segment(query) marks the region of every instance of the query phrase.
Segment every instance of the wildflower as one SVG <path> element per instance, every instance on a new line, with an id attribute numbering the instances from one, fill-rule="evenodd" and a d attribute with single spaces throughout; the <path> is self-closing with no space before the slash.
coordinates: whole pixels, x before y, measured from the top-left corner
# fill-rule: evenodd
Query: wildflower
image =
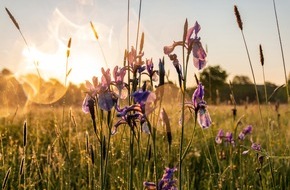
<path id="1" fill-rule="evenodd" d="M 89 109 L 89 100 L 94 100 L 96 96 L 99 91 L 98 80 L 98 78 L 94 76 L 92 79 L 93 83 L 92 85 L 89 81 L 86 81 L 85 85 L 88 91 L 86 92 L 87 94 L 84 100 L 82 105 L 82 109 L 84 113 L 88 113 L 90 112 Z"/>
<path id="2" fill-rule="evenodd" d="M 139 90 L 135 92 L 132 95 L 134 99 L 134 102 L 140 104 L 142 111 L 142 113 L 147 115 L 151 113 L 155 108 L 155 103 L 156 97 L 155 93 L 148 91 L 144 90 Z"/>
<path id="3" fill-rule="evenodd" d="M 253 142 L 252 141 L 251 149 L 245 150 L 247 151 L 244 151 L 241 153 L 245 155 L 246 154 L 252 149 L 253 150 L 259 152 L 262 150 L 261 145 L 257 143 Z"/>
<path id="4" fill-rule="evenodd" d="M 189 28 L 187 32 L 185 44 L 181 41 L 175 42 L 171 45 L 169 46 L 164 46 L 163 51 L 164 49 L 164 54 L 168 54 L 167 55 L 171 54 L 174 50 L 176 46 L 183 46 L 188 49 L 189 52 L 192 51 L 193 57 L 193 62 L 195 67 L 200 70 L 201 69 L 203 69 L 206 64 L 206 53 L 204 50 L 200 41 L 200 37 L 197 36 L 197 35 L 201 28 L 197 21 L 193 27 Z M 191 37 L 193 33 L 195 33 L 194 38 Z"/>
<path id="5" fill-rule="evenodd" d="M 89 103 L 88 103 L 90 100 L 97 101 L 100 108 L 101 109 L 106 111 L 110 111 L 114 106 L 117 100 L 114 93 L 109 89 L 111 82 L 110 68 L 105 71 L 102 67 L 102 71 L 103 75 L 101 79 L 101 83 L 98 82 L 98 78 L 97 77 L 93 77 L 93 84 L 92 84 L 88 81 L 86 81 L 86 85 L 87 89 L 88 89 L 87 94 L 83 102 L 82 109 L 85 113 L 89 113 Z"/>
<path id="6" fill-rule="evenodd" d="M 217 144 L 221 144 L 222 142 L 222 138 L 224 137 L 224 133 L 222 129 L 221 128 L 218 132 L 217 136 L 216 136 L 215 140 Z"/>
<path id="7" fill-rule="evenodd" d="M 197 119 L 197 120 L 199 124 L 202 128 L 208 128 L 211 124 L 212 123 L 211 120 L 209 113 L 206 108 L 207 106 L 207 105 L 203 98 L 204 98 L 204 88 L 202 84 L 200 83 L 199 83 L 196 90 L 194 92 L 192 96 L 192 103 L 190 103 L 193 107 L 194 108 Z"/>
<path id="8" fill-rule="evenodd" d="M 152 63 L 152 59 L 146 59 L 146 67 L 150 80 L 156 82 L 157 80 L 157 70 L 153 70 L 154 66 L 153 61 Z"/>
<path id="9" fill-rule="evenodd" d="M 234 145 L 235 144 L 234 140 L 233 135 L 231 132 L 227 132 L 225 136 L 225 141 L 229 143 Z"/>
<path id="10" fill-rule="evenodd" d="M 226 132 L 226 134 L 224 134 L 224 132 L 221 128 L 218 132 L 217 136 L 216 136 L 215 140 L 217 144 L 221 144 L 224 138 L 224 140 L 227 144 L 228 143 L 232 144 L 234 147 L 235 143 L 234 138 L 233 139 L 233 134 L 230 132 Z"/>
<path id="11" fill-rule="evenodd" d="M 196 90 L 194 92 L 192 96 L 192 102 L 194 107 L 197 108 L 199 103 L 203 101 L 204 95 L 204 85 L 203 87 L 202 83 L 199 83 Z"/>
<path id="12" fill-rule="evenodd" d="M 128 124 L 133 131 L 136 126 L 137 126 L 137 121 L 139 120 L 140 122 L 143 116 L 142 110 L 140 104 L 132 104 L 134 105 L 123 107 L 125 108 L 118 108 L 120 107 L 116 106 L 117 113 L 118 111 L 117 116 L 118 117 L 122 118 L 114 125 L 112 130 L 111 133 L 113 135 L 117 133 L 117 130 L 120 125 L 124 124 Z"/>
<path id="13" fill-rule="evenodd" d="M 127 87 L 126 89 L 127 84 L 124 81 L 124 77 L 126 74 L 126 67 L 120 68 L 117 66 L 116 66 L 113 71 L 113 76 L 115 81 L 111 83 L 117 88 L 114 88 L 114 91 L 120 99 L 124 99 L 127 98 L 128 94 Z"/>
<path id="14" fill-rule="evenodd" d="M 161 180 L 159 180 L 157 188 L 157 190 L 177 190 L 176 184 L 176 180 L 174 178 L 173 180 L 173 175 L 176 170 L 177 172 L 177 168 L 165 168 L 164 173 Z M 152 182 L 144 182 L 143 185 L 144 185 L 146 189 L 151 190 L 156 190 L 156 184 Z"/>
<path id="15" fill-rule="evenodd" d="M 261 151 L 261 145 L 257 143 L 255 143 L 253 142 L 251 146 L 252 149 L 256 151 Z"/>
<path id="16" fill-rule="evenodd" d="M 186 41 L 188 45 L 188 47 L 192 47 L 193 60 L 194 64 L 195 67 L 200 70 L 200 69 L 204 68 L 204 67 L 206 63 L 206 59 L 205 61 L 206 56 L 207 56 L 205 51 L 204 50 L 200 41 L 200 37 L 197 37 L 197 35 L 201 28 L 197 21 L 193 27 L 188 29 L 186 39 Z M 195 34 L 194 38 L 191 38 L 191 37 L 194 31 L 195 33 Z"/>
<path id="17" fill-rule="evenodd" d="M 144 52 L 141 53 L 141 51 L 137 56 L 136 50 L 132 45 L 131 50 L 128 54 L 127 58 L 133 72 L 134 73 L 135 73 L 139 70 L 137 69 L 141 69 L 141 66 L 145 63 L 142 60 L 142 58 L 144 54 Z M 144 68 L 146 67 L 142 68 L 142 69 L 146 69 Z"/>
<path id="18" fill-rule="evenodd" d="M 113 108 L 117 101 L 117 98 L 116 98 L 114 93 L 111 91 L 109 87 L 111 83 L 111 80 L 110 69 L 108 69 L 105 71 L 102 67 L 102 71 L 103 75 L 101 79 L 100 90 L 98 98 L 98 105 L 100 108 L 101 109 L 105 111 L 109 111 Z"/>
<path id="19" fill-rule="evenodd" d="M 211 120 L 209 113 L 206 108 L 206 103 L 207 102 L 203 101 L 199 103 L 198 108 L 199 106 L 197 114 L 197 120 L 200 126 L 204 129 L 204 128 L 208 128 L 211 124 L 212 123 Z"/>
<path id="20" fill-rule="evenodd" d="M 249 125 L 243 129 L 238 136 L 238 137 L 240 140 L 244 140 L 246 135 L 251 133 L 252 131 L 252 125 Z"/>

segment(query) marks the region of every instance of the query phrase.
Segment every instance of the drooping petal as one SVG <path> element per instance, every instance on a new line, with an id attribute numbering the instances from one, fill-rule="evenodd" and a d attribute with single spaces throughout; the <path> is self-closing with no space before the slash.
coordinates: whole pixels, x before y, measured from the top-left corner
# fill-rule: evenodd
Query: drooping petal
<path id="1" fill-rule="evenodd" d="M 145 103 L 150 93 L 150 91 L 144 91 L 140 90 L 135 92 L 132 94 L 132 95 L 134 99 L 134 101 L 137 103 L 141 103 L 139 104 L 144 103 Z"/>
<path id="2" fill-rule="evenodd" d="M 86 95 L 85 99 L 83 100 L 82 107 L 82 111 L 85 113 L 89 113 L 90 109 L 89 111 L 88 101 L 90 97 L 89 95 Z"/>
<path id="3" fill-rule="evenodd" d="M 193 59 L 194 65 L 196 68 L 200 70 L 203 69 L 206 64 L 206 55 L 207 57 L 205 50 L 204 50 L 200 41 L 200 39 L 195 39 L 193 42 L 192 51 L 193 55 Z"/>
<path id="4" fill-rule="evenodd" d="M 200 107 L 197 114 L 197 120 L 200 126 L 204 129 L 209 128 L 212 122 L 210 117 L 209 113 L 205 107 Z"/>
<path id="5" fill-rule="evenodd" d="M 196 20 L 194 27 L 195 34 L 195 38 L 197 38 L 197 35 L 200 30 L 201 30 L 201 26 L 199 25 L 197 21 Z"/>
<path id="6" fill-rule="evenodd" d="M 192 96 L 192 103 L 195 108 L 199 107 L 198 106 L 198 104 L 203 102 L 204 94 L 204 85 L 203 87 L 202 83 L 199 83 L 197 87 Z"/>
<path id="7" fill-rule="evenodd" d="M 194 26 L 188 29 L 186 39 L 186 43 L 189 45 L 193 39 L 192 37 L 191 39 L 191 37 L 193 33 L 194 32 L 195 32 L 195 36 L 194 39 L 197 39 L 197 35 L 201 28 L 197 21 L 196 21 Z"/>

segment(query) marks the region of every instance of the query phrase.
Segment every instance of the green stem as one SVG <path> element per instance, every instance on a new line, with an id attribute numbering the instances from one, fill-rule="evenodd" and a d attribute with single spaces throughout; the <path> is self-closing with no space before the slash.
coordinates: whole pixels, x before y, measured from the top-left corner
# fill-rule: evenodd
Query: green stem
<path id="1" fill-rule="evenodd" d="M 274 8 L 275 16 L 276 21 L 277 29 L 279 40 L 280 45 L 281 53 L 283 64 L 285 79 L 286 89 L 287 99 L 287 103 L 289 103 L 290 99 L 289 93 L 289 89 L 286 71 L 286 69 L 283 49 L 281 36 L 280 31 L 278 20 L 277 12 L 276 9 L 275 0 L 273 0 L 273 4 Z"/>

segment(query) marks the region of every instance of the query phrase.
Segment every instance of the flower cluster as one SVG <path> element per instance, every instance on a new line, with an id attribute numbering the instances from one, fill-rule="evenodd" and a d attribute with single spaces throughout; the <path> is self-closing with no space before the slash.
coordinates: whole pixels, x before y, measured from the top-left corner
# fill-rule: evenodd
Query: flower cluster
<path id="1" fill-rule="evenodd" d="M 151 190 L 177 190 L 176 183 L 177 182 L 173 177 L 174 172 L 177 171 L 177 168 L 173 167 L 175 168 L 165 168 L 164 173 L 162 177 L 159 181 L 157 186 L 156 188 L 156 184 L 152 182 L 147 182 L 147 181 L 143 183 L 146 189 Z"/>
<path id="2" fill-rule="evenodd" d="M 224 133 L 224 132 L 221 128 L 218 132 L 217 136 L 216 136 L 215 140 L 217 144 L 221 144 L 224 140 L 225 143 L 229 143 L 233 145 L 233 146 L 235 145 L 235 141 L 233 135 L 233 133 L 232 132 L 228 132 Z M 246 136 L 247 135 L 251 133 L 252 131 L 252 125 L 249 125 L 247 126 L 239 133 L 238 138 L 240 140 L 244 140 Z"/>
<path id="3" fill-rule="evenodd" d="M 159 71 L 154 69 L 154 64 L 152 59 L 144 59 L 143 45 L 144 35 L 142 35 L 142 38 L 139 52 L 132 46 L 130 51 L 125 54 L 128 65 L 123 67 L 116 66 L 112 71 L 112 77 L 110 70 L 102 68 L 102 76 L 100 81 L 97 77 L 93 77 L 92 82 L 86 80 L 86 96 L 83 102 L 82 109 L 85 113 L 90 113 L 95 131 L 96 133 L 97 129 L 95 115 L 95 110 L 98 109 L 109 112 L 114 108 L 119 119 L 111 128 L 111 133 L 116 134 L 120 125 L 125 124 L 129 126 L 133 131 L 136 126 L 140 125 L 145 132 L 150 133 L 150 124 L 146 116 L 155 110 L 156 96 L 153 90 L 154 90 L 153 82 L 156 82 L 159 75 L 159 83 L 157 87 L 164 85 L 165 81 L 164 80 L 165 72 L 164 65 L 164 59 L 159 61 Z M 188 56 L 192 52 L 194 58 L 193 62 L 198 69 L 202 69 L 205 65 L 206 61 L 206 54 L 201 44 L 198 34 L 200 30 L 200 26 L 196 21 L 195 25 L 187 30 L 186 37 L 183 41 L 174 42 L 172 46 L 165 46 L 164 51 L 170 58 L 172 60 L 178 74 L 180 87 L 184 76 L 176 54 L 170 54 L 176 46 L 184 46 L 188 51 Z M 192 97 L 192 102 L 188 105 L 196 112 L 196 119 L 202 128 L 208 128 L 211 124 L 211 119 L 207 109 L 207 105 L 204 99 L 204 88 L 200 82 Z M 150 81 L 150 89 L 146 84 L 146 80 L 144 81 L 144 85 L 140 89 L 140 82 L 143 74 L 149 77 Z M 132 104 L 123 106 L 118 100 L 128 98 L 132 100 Z M 128 84 L 124 82 L 127 72 L 133 73 L 128 77 Z"/>

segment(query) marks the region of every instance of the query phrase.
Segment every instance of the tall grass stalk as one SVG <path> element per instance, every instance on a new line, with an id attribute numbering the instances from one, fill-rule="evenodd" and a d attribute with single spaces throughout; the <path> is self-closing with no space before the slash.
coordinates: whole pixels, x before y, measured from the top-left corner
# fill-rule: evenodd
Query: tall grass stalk
<path id="1" fill-rule="evenodd" d="M 11 166 L 7 171 L 4 179 L 2 185 L 2 189 L 6 189 L 6 184 L 7 186 L 8 181 L 11 171 Z"/>
<path id="2" fill-rule="evenodd" d="M 99 40 L 99 37 L 97 32 L 91 20 L 90 23 L 92 29 L 94 33 L 94 35 L 97 41 L 103 57 L 105 63 L 107 68 L 108 68 L 108 65 L 105 54 L 104 53 L 103 49 Z"/>
<path id="3" fill-rule="evenodd" d="M 259 46 L 260 57 L 260 61 L 262 66 L 263 74 L 264 87 L 265 95 L 265 99 L 267 115 L 268 120 L 267 125 L 268 126 L 267 131 L 268 138 L 269 150 L 270 154 L 272 154 L 272 134 L 270 130 L 270 126 L 269 119 L 270 121 L 268 106 L 267 86 L 266 84 L 264 68 L 264 57 L 263 50 L 261 44 Z M 274 189 L 276 185 L 275 184 L 274 174 L 273 165 L 271 158 L 268 158 L 268 159 L 270 170 L 272 182 L 272 186 Z"/>
<path id="4" fill-rule="evenodd" d="M 250 67 L 254 83 L 255 90 L 257 103 L 258 105 L 260 117 L 262 126 L 264 126 L 264 125 L 260 103 L 259 96 L 257 88 L 257 85 L 253 68 L 249 52 L 248 48 L 244 34 L 243 29 L 243 23 L 241 19 L 239 11 L 236 5 L 234 7 L 234 11 L 236 16 L 237 22 L 241 32 L 242 36 L 246 51 Z"/>
<path id="5" fill-rule="evenodd" d="M 138 16 L 137 27 L 136 40 L 136 44 L 135 48 L 136 46 L 136 51 L 139 52 L 137 50 L 139 39 L 140 23 L 141 19 L 141 12 L 142 4 L 142 0 L 139 0 L 139 7 Z"/>
<path id="6" fill-rule="evenodd" d="M 290 100 L 289 91 L 288 80 L 287 78 L 286 65 L 285 61 L 283 48 L 282 41 L 281 37 L 279 24 L 278 19 L 276 7 L 275 0 L 273 0 L 273 5 L 275 16 L 276 21 L 277 29 L 279 40 L 280 47 L 281 53 L 283 64 L 284 73 L 285 79 L 285 84 L 287 98 L 287 102 L 288 104 Z"/>
<path id="7" fill-rule="evenodd" d="M 260 56 L 260 60 L 262 67 L 263 77 L 264 85 L 265 99 L 265 103 L 268 104 L 267 90 L 265 77 L 264 66 L 264 58 L 262 46 L 260 43 L 259 48 Z"/>
<path id="8" fill-rule="evenodd" d="M 27 123 L 25 120 L 23 127 L 23 164 L 21 164 L 22 166 L 22 168 L 20 169 L 23 173 L 24 183 L 23 181 L 23 186 L 24 190 L 26 189 L 26 161 L 25 163 L 26 159 L 26 153 L 27 137 Z"/>
<path id="9" fill-rule="evenodd" d="M 71 41 L 73 39 L 69 38 L 67 46 L 66 58 L 65 71 L 64 87 L 67 88 L 67 79 L 71 71 L 71 69 L 68 70 L 69 57 L 70 57 Z M 61 132 L 64 126 L 64 118 L 65 112 L 66 96 L 66 92 L 63 98 L 63 106 L 62 119 Z"/>
<path id="10" fill-rule="evenodd" d="M 9 10 L 9 9 L 5 7 L 5 9 L 10 18 L 15 26 L 19 32 L 27 48 L 28 52 L 32 55 L 31 51 L 26 39 L 25 38 L 22 32 L 18 23 L 15 18 Z M 40 70 L 39 72 L 38 65 L 37 61 L 34 60 L 34 65 L 38 75 L 39 79 L 40 79 L 41 79 Z M 40 81 L 42 80 L 38 80 Z M 39 85 L 40 87 L 40 84 Z"/>

